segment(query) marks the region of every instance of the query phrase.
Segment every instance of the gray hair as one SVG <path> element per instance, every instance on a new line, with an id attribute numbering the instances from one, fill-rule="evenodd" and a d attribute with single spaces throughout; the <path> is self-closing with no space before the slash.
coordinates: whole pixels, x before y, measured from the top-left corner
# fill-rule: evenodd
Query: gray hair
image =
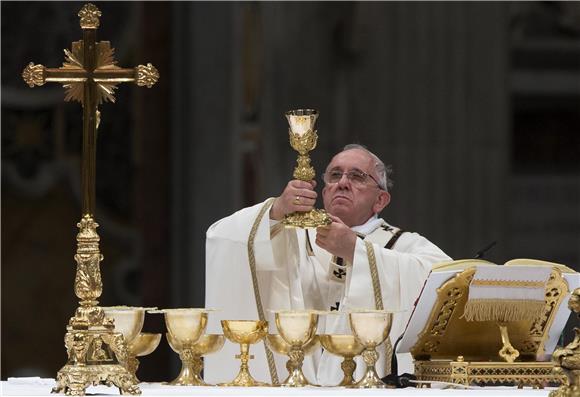
<path id="1" fill-rule="evenodd" d="M 341 150 L 344 151 L 356 149 L 361 150 L 365 152 L 370 155 L 375 162 L 375 169 L 379 178 L 377 182 L 382 190 L 387 191 L 393 187 L 393 182 L 390 177 L 392 173 L 392 165 L 385 165 L 383 161 L 376 155 L 369 150 L 363 145 L 359 144 L 348 144 Z"/>

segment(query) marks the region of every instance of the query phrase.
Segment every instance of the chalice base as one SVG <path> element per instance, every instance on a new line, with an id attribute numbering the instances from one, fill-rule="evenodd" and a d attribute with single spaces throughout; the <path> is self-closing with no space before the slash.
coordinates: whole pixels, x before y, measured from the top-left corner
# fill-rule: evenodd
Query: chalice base
<path id="1" fill-rule="evenodd" d="M 324 226 L 329 225 L 332 221 L 328 215 L 325 210 L 313 209 L 308 212 L 296 212 L 286 215 L 282 221 L 282 223 L 285 227 L 294 228 L 316 228 L 320 226 Z"/>
<path id="2" fill-rule="evenodd" d="M 237 386 L 240 387 L 252 387 L 271 386 L 264 382 L 260 382 L 255 380 L 247 370 L 240 369 L 240 371 L 236 377 L 232 382 L 218 384 L 218 386 L 233 387 Z"/>
<path id="3" fill-rule="evenodd" d="M 301 368 L 295 368 L 291 373 L 286 380 L 279 385 L 282 387 L 299 387 L 312 386 L 316 387 L 317 386 L 309 382 L 304 375 Z"/>
<path id="4" fill-rule="evenodd" d="M 177 386 L 211 386 L 210 384 L 206 383 L 194 369 L 189 366 L 182 363 L 182 367 L 180 372 L 178 376 L 172 381 L 167 384 Z"/>
<path id="5" fill-rule="evenodd" d="M 354 388 L 394 388 L 396 387 L 385 384 L 379 377 L 374 368 L 368 368 L 365 374 L 361 380 L 354 384 L 347 387 Z"/>
<path id="6" fill-rule="evenodd" d="M 109 386 L 117 386 L 122 394 L 138 395 L 142 393 L 138 387 L 133 376 L 128 371 L 126 368 L 119 364 L 107 364 L 85 365 L 66 364 L 57 374 L 56 380 L 58 384 L 52 389 L 52 393 L 64 393 L 68 395 L 83 396 L 88 386 L 103 384 Z"/>

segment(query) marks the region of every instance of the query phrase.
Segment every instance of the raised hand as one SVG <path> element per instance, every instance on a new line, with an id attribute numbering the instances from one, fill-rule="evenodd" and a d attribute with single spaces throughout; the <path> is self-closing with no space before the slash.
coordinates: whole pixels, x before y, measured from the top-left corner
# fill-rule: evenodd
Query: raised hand
<path id="1" fill-rule="evenodd" d="M 307 212 L 313 209 L 318 194 L 313 190 L 316 186 L 316 181 L 311 181 L 291 180 L 286 186 L 282 193 L 275 201 L 270 210 L 270 219 L 281 220 L 287 214 L 294 212 Z"/>
<path id="2" fill-rule="evenodd" d="M 317 230 L 316 244 L 332 254 L 353 263 L 354 252 L 357 236 L 341 219 L 330 214 L 329 215 L 332 220 L 331 224 L 327 226 L 318 227 Z"/>

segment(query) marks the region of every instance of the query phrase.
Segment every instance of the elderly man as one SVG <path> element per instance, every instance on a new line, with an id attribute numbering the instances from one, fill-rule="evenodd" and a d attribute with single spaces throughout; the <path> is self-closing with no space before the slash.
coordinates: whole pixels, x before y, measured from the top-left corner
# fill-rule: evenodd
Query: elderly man
<path id="1" fill-rule="evenodd" d="M 388 170 L 378 157 L 361 145 L 348 145 L 333 157 L 323 176 L 325 185 L 322 191 L 324 206 L 333 221 L 330 225 L 313 229 L 285 229 L 280 222 L 287 213 L 313 210 L 316 201 L 315 182 L 290 181 L 280 196 L 240 211 L 213 224 L 207 232 L 206 253 L 206 307 L 220 309 L 210 315 L 209 332 L 220 332 L 218 319 L 265 319 L 270 321 L 270 332 L 275 333 L 272 311 L 284 309 L 312 309 L 336 311 L 336 315 L 321 316 L 317 333 L 338 334 L 350 333 L 346 315 L 339 314 L 350 309 L 376 308 L 381 299 L 385 309 L 396 311 L 391 334 L 393 342 L 403 331 L 416 299 L 434 263 L 450 260 L 439 248 L 417 233 L 406 232 L 386 222 L 377 216 L 390 202 Z M 336 385 L 341 380 L 340 358 L 320 350 L 305 359 L 303 369 L 309 381 L 325 385 Z M 257 359 L 249 365 L 256 379 L 265 381 L 282 380 L 286 377 L 285 358 L 273 355 L 260 344 L 252 349 Z M 232 380 L 239 365 L 234 359 L 237 347 L 227 343 L 221 353 L 206 357 L 206 380 L 212 382 Z M 379 375 L 384 376 L 386 359 L 384 347 L 376 367 Z M 362 376 L 364 365 L 358 365 L 357 376 Z"/>

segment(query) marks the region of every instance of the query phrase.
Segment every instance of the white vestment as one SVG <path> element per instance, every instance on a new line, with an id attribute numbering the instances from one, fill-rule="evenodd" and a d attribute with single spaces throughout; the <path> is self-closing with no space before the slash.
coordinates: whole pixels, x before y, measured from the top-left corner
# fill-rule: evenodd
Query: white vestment
<path id="1" fill-rule="evenodd" d="M 338 315 L 320 316 L 317 334 L 351 334 L 347 316 L 339 313 L 351 309 L 375 309 L 375 300 L 366 246 L 362 238 L 357 238 L 353 263 L 346 263 L 346 276 L 336 273 L 335 257 L 315 244 L 316 229 L 287 229 L 269 219 L 269 208 L 267 208 L 256 230 L 254 245 L 256 275 L 265 316 L 269 323 L 270 333 L 277 333 L 272 311 L 283 309 L 310 309 L 327 310 L 339 306 Z M 207 308 L 218 309 L 209 314 L 207 333 L 223 333 L 220 323 L 222 319 L 258 319 L 257 305 L 249 262 L 248 241 L 253 224 L 266 202 L 243 209 L 213 224 L 207 231 L 206 250 L 206 275 L 205 304 Z M 390 337 L 393 344 L 403 332 L 417 298 L 433 264 L 451 259 L 439 248 L 417 233 L 404 232 L 390 250 L 383 247 L 397 230 L 376 217 L 353 230 L 362 235 L 367 235 L 366 240 L 371 241 L 375 253 L 384 309 L 395 311 Z M 304 359 L 303 370 L 308 380 L 315 384 L 334 386 L 342 379 L 341 358 L 320 349 Z M 229 382 L 236 376 L 240 363 L 234 356 L 239 353 L 239 346 L 227 341 L 221 351 L 205 357 L 204 379 L 210 383 Z M 258 381 L 272 382 L 264 346 L 261 342 L 249 348 L 255 359 L 249 362 L 250 372 Z M 281 383 L 288 375 L 285 365 L 288 358 L 274 353 L 278 378 Z M 384 376 L 385 353 L 384 344 L 378 348 L 380 355 L 376 368 L 379 375 Z M 355 379 L 359 379 L 364 372 L 365 366 L 359 356 Z"/>

